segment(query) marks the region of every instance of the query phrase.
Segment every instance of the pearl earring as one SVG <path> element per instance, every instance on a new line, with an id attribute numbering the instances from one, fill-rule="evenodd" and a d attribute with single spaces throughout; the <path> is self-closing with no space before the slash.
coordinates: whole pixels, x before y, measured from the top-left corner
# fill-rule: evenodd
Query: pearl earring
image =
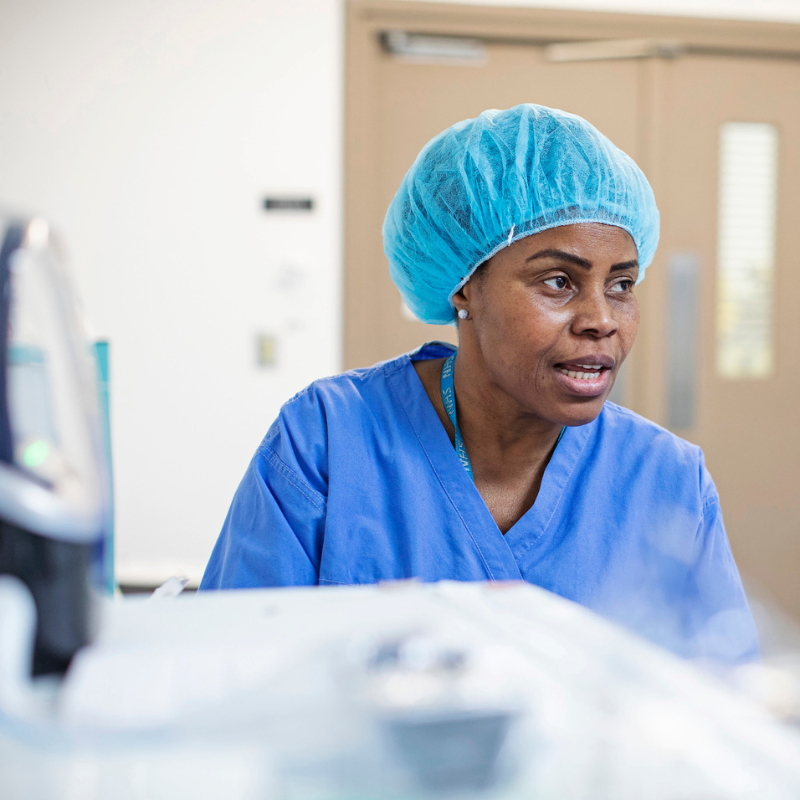
<path id="1" fill-rule="evenodd" d="M 458 316 L 460 320 L 464 320 L 468 319 L 469 313 L 467 309 L 460 309 L 458 312 Z"/>

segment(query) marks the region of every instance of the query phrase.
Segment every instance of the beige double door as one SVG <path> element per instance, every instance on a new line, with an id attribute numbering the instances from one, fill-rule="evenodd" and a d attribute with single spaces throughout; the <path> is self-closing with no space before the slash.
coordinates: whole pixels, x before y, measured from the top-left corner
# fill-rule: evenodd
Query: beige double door
<path id="1" fill-rule="evenodd" d="M 589 39 L 593 29 L 614 40 L 614 19 L 621 34 L 639 31 L 635 17 L 604 17 L 603 28 L 585 15 L 563 15 L 501 21 L 502 31 L 480 37 L 478 55 L 456 59 L 435 54 L 416 58 L 386 48 L 386 33 L 404 25 L 425 33 L 475 36 L 488 26 L 469 14 L 397 11 L 408 4 L 354 2 L 348 18 L 345 366 L 364 366 L 411 349 L 428 339 L 454 339 L 453 328 L 423 325 L 409 317 L 389 276 L 380 238 L 383 215 L 401 179 L 423 145 L 446 126 L 490 108 L 505 108 L 528 101 L 583 115 L 640 164 L 651 179 L 663 218 L 660 250 L 639 291 L 643 326 L 616 393 L 617 400 L 702 446 L 720 492 L 730 540 L 744 577 L 769 589 L 790 612 L 800 618 L 800 353 L 800 137 L 800 60 L 786 50 L 766 58 L 736 49 L 690 47 L 680 56 L 647 55 L 646 41 L 639 57 L 556 61 L 550 45 L 560 39 Z M 768 375 L 759 378 L 725 378 L 718 372 L 718 234 L 720 137 L 723 124 L 731 122 L 769 123 L 778 133 L 778 181 L 775 262 L 771 314 L 774 365 Z M 690 21 L 681 21 L 675 30 L 696 41 Z M 769 44 L 772 29 L 758 25 L 754 37 Z M 742 26 L 733 31 L 742 43 L 748 39 Z M 616 45 L 622 54 L 632 49 L 623 42 Z"/>

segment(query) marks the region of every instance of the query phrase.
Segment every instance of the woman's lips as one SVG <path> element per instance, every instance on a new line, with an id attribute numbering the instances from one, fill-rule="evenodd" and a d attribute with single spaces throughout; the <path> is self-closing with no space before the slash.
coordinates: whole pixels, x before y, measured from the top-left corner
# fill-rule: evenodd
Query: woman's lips
<path id="1" fill-rule="evenodd" d="M 611 369 L 606 367 L 578 365 L 569 364 L 567 365 L 556 365 L 554 369 L 558 380 L 571 394 L 583 397 L 595 397 L 603 394 L 607 389 L 610 379 Z"/>

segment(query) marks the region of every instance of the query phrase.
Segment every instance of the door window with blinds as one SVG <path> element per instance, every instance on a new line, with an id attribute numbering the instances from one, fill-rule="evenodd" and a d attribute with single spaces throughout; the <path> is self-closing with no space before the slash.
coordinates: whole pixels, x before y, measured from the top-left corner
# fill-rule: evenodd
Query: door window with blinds
<path id="1" fill-rule="evenodd" d="M 773 325 L 776 222 L 776 196 L 778 136 L 775 126 L 769 124 L 730 122 L 721 126 L 717 271 L 717 343 L 716 360 L 718 375 L 731 379 L 756 379 L 770 377 L 774 367 Z"/>

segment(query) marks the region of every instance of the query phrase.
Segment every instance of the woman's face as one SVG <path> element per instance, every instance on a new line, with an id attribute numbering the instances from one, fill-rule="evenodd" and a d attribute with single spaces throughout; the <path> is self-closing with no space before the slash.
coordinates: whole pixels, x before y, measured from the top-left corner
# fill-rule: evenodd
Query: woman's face
<path id="1" fill-rule="evenodd" d="M 595 222 L 558 227 L 522 239 L 499 252 L 453 297 L 457 308 L 468 308 L 469 319 L 459 322 L 461 348 L 471 369 L 479 368 L 491 387 L 514 401 L 521 411 L 561 425 L 582 425 L 596 418 L 613 385 L 617 372 L 634 343 L 639 323 L 639 308 L 633 289 L 639 271 L 636 246 L 628 233 L 620 228 Z"/>

